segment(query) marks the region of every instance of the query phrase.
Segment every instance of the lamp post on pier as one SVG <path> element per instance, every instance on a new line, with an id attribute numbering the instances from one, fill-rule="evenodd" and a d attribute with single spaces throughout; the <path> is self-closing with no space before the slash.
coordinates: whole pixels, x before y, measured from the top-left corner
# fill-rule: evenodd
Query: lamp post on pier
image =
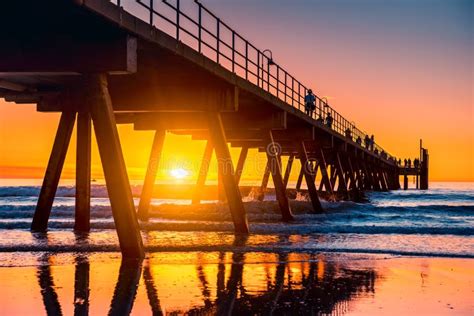
<path id="1" fill-rule="evenodd" d="M 274 60 L 273 62 L 272 51 L 269 49 L 264 49 L 266 50 L 262 51 L 262 55 L 264 55 L 267 59 L 267 91 L 270 91 L 270 66 L 275 65 Z M 262 89 L 264 85 L 263 76 L 263 67 L 262 69 Z M 263 58 L 262 59 L 262 68 L 264 64 Z M 266 53 L 269 53 L 269 56 L 266 55 Z"/>

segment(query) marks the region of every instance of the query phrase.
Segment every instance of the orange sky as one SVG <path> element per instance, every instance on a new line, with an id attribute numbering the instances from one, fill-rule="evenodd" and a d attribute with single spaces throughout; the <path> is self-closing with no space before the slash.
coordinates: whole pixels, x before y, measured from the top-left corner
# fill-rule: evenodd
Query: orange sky
<path id="1" fill-rule="evenodd" d="M 364 0 L 357 7 L 343 0 L 332 3 L 299 0 L 291 3 L 278 0 L 269 5 L 266 1 L 244 1 L 245 7 L 232 1 L 207 1 L 207 5 L 231 25 L 262 49 L 271 48 L 276 62 L 282 65 L 321 96 L 327 96 L 332 106 L 363 129 L 374 134 L 378 143 L 398 157 L 415 157 L 418 152 L 418 142 L 421 137 L 430 154 L 430 181 L 474 181 L 473 45 L 472 26 L 472 2 L 461 0 L 446 1 L 423 0 L 416 4 L 410 1 L 396 0 L 385 2 Z M 0 178 L 41 178 L 47 163 L 59 117 L 55 114 L 36 113 L 34 105 L 13 105 L 0 100 Z M 168 135 L 165 144 L 164 161 L 166 168 L 158 176 L 163 179 L 168 177 L 169 169 L 183 167 L 190 170 L 193 178 L 198 169 L 198 162 L 204 149 L 204 142 L 192 141 L 188 137 Z M 152 132 L 134 132 L 130 126 L 120 126 L 120 134 L 131 179 L 142 179 L 152 140 Z M 261 178 L 263 155 L 244 172 L 243 179 Z M 71 146 L 66 162 L 64 176 L 70 178 L 74 175 L 75 149 Z M 100 163 L 95 143 L 93 149 L 93 177 L 100 177 Z M 251 151 L 249 161 L 255 161 L 255 152 Z M 215 178 L 215 169 L 211 167 L 211 178 Z"/>

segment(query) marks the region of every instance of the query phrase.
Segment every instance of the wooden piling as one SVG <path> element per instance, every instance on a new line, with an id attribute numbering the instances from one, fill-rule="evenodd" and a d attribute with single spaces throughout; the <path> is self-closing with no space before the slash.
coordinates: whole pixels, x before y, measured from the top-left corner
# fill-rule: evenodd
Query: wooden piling
<path id="1" fill-rule="evenodd" d="M 102 163 L 108 193 L 110 201 L 116 229 L 122 253 L 124 257 L 142 258 L 144 255 L 144 251 L 130 186 L 117 129 L 110 96 L 108 90 L 106 74 L 92 75 L 87 78 L 86 87 L 86 92 L 90 103 L 91 113 L 99 151 Z"/>
<path id="2" fill-rule="evenodd" d="M 381 190 L 384 191 L 388 191 L 388 188 L 385 176 L 384 170 L 380 167 L 376 168 L 376 169 L 380 182 L 381 186 Z"/>
<path id="3" fill-rule="evenodd" d="M 349 199 L 348 192 L 347 182 L 345 178 L 345 171 L 343 167 L 343 165 L 341 161 L 339 152 L 337 152 L 336 155 L 336 162 L 335 160 L 336 172 L 337 172 L 339 176 L 338 187 L 338 191 L 341 191 L 344 195 L 346 199 Z"/>
<path id="4" fill-rule="evenodd" d="M 241 176 L 244 166 L 247 156 L 248 152 L 248 148 L 249 147 L 245 146 L 241 148 L 241 150 L 236 168 L 235 179 L 235 180 L 238 186 L 240 181 Z"/>
<path id="5" fill-rule="evenodd" d="M 217 198 L 219 202 L 224 203 L 225 203 L 226 199 L 226 193 L 223 182 L 222 176 L 223 170 L 219 168 L 224 166 L 218 164 L 218 170 L 217 189 Z"/>
<path id="6" fill-rule="evenodd" d="M 305 178 L 308 190 L 314 213 L 322 213 L 323 209 L 319 199 L 318 193 L 315 184 L 315 173 L 317 169 L 311 168 L 308 156 L 304 142 L 300 141 L 298 144 L 298 153 L 299 157 L 302 167 L 302 172 Z"/>
<path id="7" fill-rule="evenodd" d="M 427 190 L 429 187 L 429 157 L 428 150 L 424 148 L 421 148 L 421 152 L 422 154 L 420 164 L 420 189 L 423 190 Z"/>
<path id="8" fill-rule="evenodd" d="M 200 168 L 200 170 L 198 176 L 192 199 L 192 204 L 199 204 L 201 199 L 201 191 L 203 190 L 207 176 L 212 155 L 214 149 L 212 143 L 209 141 L 207 141 Z"/>
<path id="9" fill-rule="evenodd" d="M 233 220 L 236 233 L 247 233 L 249 232 L 247 219 L 240 191 L 235 180 L 235 175 L 229 149 L 227 144 L 220 114 L 217 112 L 211 112 L 209 115 L 209 129 L 211 140 L 215 148 L 218 164 L 223 164 L 225 172 L 222 173 L 222 180 L 225 190 L 229 207 Z"/>
<path id="10" fill-rule="evenodd" d="M 270 175 L 270 162 L 267 158 L 267 162 L 266 164 L 262 181 L 260 188 L 260 194 L 258 198 L 259 201 L 263 201 L 264 199 L 266 189 L 267 189 L 269 177 Z"/>
<path id="11" fill-rule="evenodd" d="M 333 187 L 331 184 L 328 174 L 326 161 L 324 153 L 322 149 L 320 149 L 317 153 L 317 158 L 319 166 L 320 166 L 322 178 L 322 182 L 324 185 L 326 190 L 329 194 L 333 194 Z"/>
<path id="12" fill-rule="evenodd" d="M 303 167 L 302 165 L 298 176 L 298 177 L 296 185 L 296 189 L 298 192 L 301 188 L 302 181 L 304 173 L 303 172 Z"/>
<path id="13" fill-rule="evenodd" d="M 269 133 L 269 137 L 271 149 L 267 146 L 267 150 L 266 152 L 268 161 L 270 162 L 270 170 L 272 177 L 275 189 L 276 198 L 278 202 L 283 221 L 290 221 L 294 219 L 286 192 L 286 188 L 281 173 L 282 169 L 280 156 L 280 152 L 275 143 L 273 137 L 271 130 Z"/>
<path id="14" fill-rule="evenodd" d="M 380 180 L 376 171 L 372 165 L 368 163 L 367 167 L 370 175 L 372 179 L 373 189 L 373 190 L 377 191 L 381 191 L 382 189 L 380 185 Z"/>
<path id="15" fill-rule="evenodd" d="M 293 163 L 294 159 L 294 155 L 290 153 L 286 167 L 283 181 L 284 183 L 285 189 L 288 185 L 289 179 Z"/>
<path id="16" fill-rule="evenodd" d="M 75 219 L 74 230 L 85 232 L 90 231 L 90 211 L 91 169 L 91 117 L 89 111 L 82 111 L 78 113 L 77 122 L 77 139 L 76 162 L 76 183 L 75 206 Z"/>
<path id="17" fill-rule="evenodd" d="M 334 191 L 336 191 L 336 187 L 337 175 L 335 164 L 329 164 L 330 171 L 329 176 L 330 174 L 330 181 L 331 187 L 332 187 Z"/>
<path id="18" fill-rule="evenodd" d="M 361 191 L 366 189 L 366 188 L 364 180 L 364 175 L 358 161 L 357 162 L 357 158 L 352 156 L 348 156 L 349 161 L 352 165 L 354 169 L 355 173 L 355 179 L 357 183 L 357 188 Z"/>
<path id="19" fill-rule="evenodd" d="M 350 184 L 350 188 L 353 192 L 357 194 L 359 193 L 359 189 L 357 183 L 357 174 L 354 168 L 351 157 L 348 155 L 346 155 L 346 159 L 348 172 L 348 177 Z"/>
<path id="20" fill-rule="evenodd" d="M 404 178 L 404 182 L 403 189 L 406 190 L 408 189 L 408 177 L 405 173 Z"/>
<path id="21" fill-rule="evenodd" d="M 51 153 L 46 171 L 32 222 L 31 231 L 46 231 L 54 199 L 57 189 L 64 162 L 71 137 L 75 121 L 76 113 L 67 111 L 62 113 Z"/>
<path id="22" fill-rule="evenodd" d="M 156 177 L 158 170 L 162 150 L 166 134 L 164 130 L 156 130 L 154 137 L 151 151 L 149 161 L 141 194 L 137 214 L 139 219 L 144 221 L 148 219 L 149 208 L 153 194 Z"/>

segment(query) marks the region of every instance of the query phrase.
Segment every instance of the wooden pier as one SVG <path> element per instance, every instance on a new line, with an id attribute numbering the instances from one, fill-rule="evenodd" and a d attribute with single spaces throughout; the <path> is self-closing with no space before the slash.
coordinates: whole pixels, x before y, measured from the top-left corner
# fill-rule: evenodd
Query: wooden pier
<path id="1" fill-rule="evenodd" d="M 304 97 L 308 88 L 254 45 L 221 20 L 199 2 L 187 3 L 186 8 L 180 6 L 180 2 L 84 0 L 63 0 L 39 1 L 5 1 L 0 6 L 0 37 L 2 44 L 0 51 L 0 97 L 19 104 L 37 104 L 37 111 L 62 113 L 32 225 L 33 231 L 45 231 L 74 125 L 77 120 L 76 213 L 76 231 L 90 230 L 90 206 L 91 130 L 93 125 L 96 136 L 115 223 L 123 255 L 129 257 L 142 257 L 144 253 L 137 219 L 146 220 L 166 132 L 190 136 L 194 139 L 207 141 L 193 203 L 200 203 L 199 190 L 204 185 L 210 157 L 214 151 L 218 159 L 219 180 L 233 219 L 236 233 L 248 233 L 249 229 L 239 183 L 249 148 L 256 148 L 267 156 L 268 163 L 262 175 L 261 199 L 271 175 L 283 221 L 291 221 L 293 217 L 287 192 L 290 172 L 295 159 L 300 161 L 302 166 L 296 189 L 300 189 L 304 178 L 314 213 L 324 212 L 320 199 L 321 195 L 357 200 L 365 190 L 385 191 L 400 189 L 399 177 L 415 173 L 420 175 L 420 189 L 428 189 L 428 155 L 425 148 L 420 170 L 400 168 L 396 158 L 377 144 L 366 145 L 363 140 L 368 135 L 338 113 L 323 99 L 316 96 L 316 108 L 312 117 L 304 114 Z M 137 214 L 133 201 L 116 124 L 133 124 L 135 130 L 148 130 L 156 132 Z M 242 148 L 238 163 L 234 167 L 228 146 Z M 321 121 L 329 115 L 334 119 L 331 125 Z M 282 156 L 289 156 L 287 166 L 282 165 Z M 314 182 L 319 172 L 322 181 Z M 216 25 L 211 29 L 204 25 Z"/>

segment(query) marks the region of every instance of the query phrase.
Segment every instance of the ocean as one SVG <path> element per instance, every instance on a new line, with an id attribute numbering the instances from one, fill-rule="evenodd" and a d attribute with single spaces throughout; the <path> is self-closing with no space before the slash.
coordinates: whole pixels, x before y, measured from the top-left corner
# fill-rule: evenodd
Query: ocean
<path id="1" fill-rule="evenodd" d="M 237 249 L 242 251 L 333 252 L 368 253 L 425 256 L 474 258 L 474 183 L 433 183 L 428 191 L 415 190 L 368 193 L 369 203 L 339 202 L 333 203 L 323 202 L 324 214 L 308 214 L 309 204 L 303 198 L 293 203 L 296 220 L 290 223 L 282 223 L 272 204 L 273 195 L 267 196 L 264 203 L 248 201 L 246 206 L 250 224 L 251 234 L 244 243 L 235 244 L 232 224 L 227 210 L 223 207 L 205 208 L 190 208 L 190 200 L 153 199 L 152 219 L 142 225 L 144 243 L 149 251 L 201 251 Z M 51 215 L 48 234 L 32 234 L 29 230 L 40 188 L 33 180 L 3 180 L 0 191 L 0 252 L 32 252 L 39 251 L 62 252 L 68 251 L 81 252 L 107 252 L 120 250 L 105 186 L 101 184 L 92 184 L 91 217 L 92 231 L 88 234 L 79 235 L 72 232 L 74 221 L 74 185 L 65 183 L 59 187 Z M 137 184 L 132 190 L 137 197 L 141 188 Z"/>
<path id="2" fill-rule="evenodd" d="M 0 315 L 266 315 L 270 314 L 281 315 L 472 315 L 474 311 L 472 296 L 474 289 L 474 183 L 432 183 L 429 191 L 411 190 L 368 194 L 370 203 L 361 204 L 349 202 L 323 203 L 325 214 L 308 214 L 309 203 L 303 195 L 291 202 L 296 221 L 289 223 L 281 222 L 273 195 L 267 195 L 264 202 L 255 202 L 250 198 L 245 198 L 251 233 L 248 237 L 233 234 L 233 226 L 226 206 L 209 200 L 198 207 L 189 206 L 190 200 L 154 199 L 150 222 L 141 224 L 143 240 L 147 251 L 145 260 L 122 260 L 106 190 L 103 184 L 95 182 L 92 187 L 92 229 L 90 233 L 73 234 L 74 200 L 74 183 L 61 183 L 53 208 L 47 233 L 31 233 L 29 229 L 40 187 L 37 180 L 1 180 L 0 197 Z M 133 185 L 134 196 L 139 196 L 140 185 Z"/>

